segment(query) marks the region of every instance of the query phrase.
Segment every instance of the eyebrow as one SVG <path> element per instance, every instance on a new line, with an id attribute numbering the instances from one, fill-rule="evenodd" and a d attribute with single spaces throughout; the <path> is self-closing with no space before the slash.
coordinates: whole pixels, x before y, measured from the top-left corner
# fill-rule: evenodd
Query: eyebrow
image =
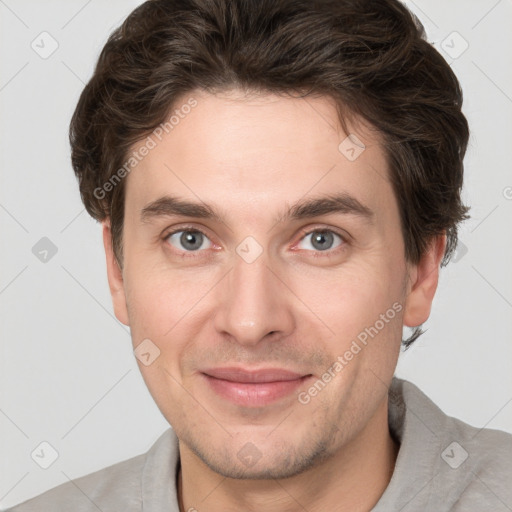
<path id="1" fill-rule="evenodd" d="M 356 216 L 369 223 L 373 223 L 375 212 L 348 193 L 337 193 L 300 200 L 288 208 L 285 212 L 274 219 L 276 223 L 288 220 L 301 220 L 329 214 L 342 214 Z M 145 223 L 155 218 L 164 217 L 181 216 L 204 219 L 210 219 L 225 223 L 222 215 L 211 206 L 202 202 L 194 202 L 167 195 L 145 205 L 141 211 L 141 221 Z"/>

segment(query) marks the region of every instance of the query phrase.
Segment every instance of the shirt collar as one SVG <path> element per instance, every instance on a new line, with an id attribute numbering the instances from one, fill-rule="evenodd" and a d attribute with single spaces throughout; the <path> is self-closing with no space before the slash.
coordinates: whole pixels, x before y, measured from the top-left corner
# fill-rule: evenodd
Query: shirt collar
<path id="1" fill-rule="evenodd" d="M 179 512 L 176 484 L 176 477 L 179 464 L 179 450 L 178 439 L 172 428 L 168 428 L 158 439 L 147 453 L 144 467 L 142 475 L 142 503 L 144 512 Z"/>

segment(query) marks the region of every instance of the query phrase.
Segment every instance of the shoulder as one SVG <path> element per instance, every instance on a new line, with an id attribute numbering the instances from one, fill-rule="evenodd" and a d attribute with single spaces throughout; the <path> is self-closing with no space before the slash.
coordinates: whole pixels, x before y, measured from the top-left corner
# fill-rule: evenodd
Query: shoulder
<path id="1" fill-rule="evenodd" d="M 446 446 L 441 454 L 442 463 L 448 466 L 451 476 L 460 482 L 458 496 L 453 511 L 478 510 L 510 511 L 512 507 L 512 435 L 502 431 L 485 428 L 477 428 L 469 425 L 453 417 L 447 417 L 446 422 L 450 437 L 445 439 Z"/>
<path id="2" fill-rule="evenodd" d="M 459 439 L 460 445 L 466 448 L 468 459 L 471 458 L 474 464 L 473 469 L 483 469 L 492 465 L 494 468 L 503 470 L 502 475 L 506 474 L 510 480 L 512 473 L 512 434 L 498 430 L 486 428 L 477 428 L 467 424 L 453 417 L 447 417 L 447 424 L 454 436 Z"/>
<path id="3" fill-rule="evenodd" d="M 127 511 L 142 510 L 140 489 L 141 483 L 141 474 L 143 470 L 146 455 L 142 454 L 60 485 L 36 497 L 22 503 L 8 510 L 7 512 L 65 512 L 89 512 L 101 510 L 105 512 L 122 510 Z"/>
<path id="4" fill-rule="evenodd" d="M 406 408 L 424 424 L 438 440 L 441 446 L 445 446 L 448 450 L 442 454 L 443 460 L 450 459 L 453 450 L 454 459 L 457 456 L 457 462 L 471 459 L 472 469 L 484 468 L 490 465 L 508 471 L 507 475 L 510 479 L 512 471 L 512 434 L 503 431 L 486 428 L 475 427 L 445 413 L 421 391 L 413 383 L 399 379 L 394 379 L 404 398 Z M 450 465 L 457 465 L 453 461 Z"/>
<path id="5" fill-rule="evenodd" d="M 143 510 L 176 510 L 177 496 L 174 483 L 179 462 L 179 450 L 178 439 L 173 430 L 170 428 L 163 432 L 147 452 L 79 478 L 71 480 L 40 495 L 11 508 L 6 512 L 82 512 L 119 512 L 139 512 Z"/>
<path id="6" fill-rule="evenodd" d="M 405 407 L 404 435 L 408 453 L 405 461 L 408 470 L 414 474 L 422 464 L 427 463 L 429 470 L 424 472 L 426 486 L 424 491 L 430 495 L 426 501 L 430 505 L 429 509 L 459 511 L 486 510 L 512 510 L 512 435 L 502 431 L 485 428 L 477 428 L 446 414 L 412 383 L 395 378 L 392 387 L 397 396 L 402 397 Z"/>

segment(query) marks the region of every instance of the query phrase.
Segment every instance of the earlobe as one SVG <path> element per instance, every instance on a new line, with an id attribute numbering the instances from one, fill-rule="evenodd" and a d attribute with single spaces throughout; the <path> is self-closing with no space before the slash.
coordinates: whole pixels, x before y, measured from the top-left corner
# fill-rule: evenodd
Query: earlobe
<path id="1" fill-rule="evenodd" d="M 108 282 L 113 304 L 114 312 L 117 319 L 125 325 L 129 325 L 129 321 L 127 307 L 123 275 L 115 256 L 113 249 L 111 229 L 109 220 L 102 221 L 103 238 L 106 260 Z"/>
<path id="2" fill-rule="evenodd" d="M 446 234 L 437 236 L 433 239 L 428 249 L 417 264 L 412 267 L 409 276 L 410 281 L 404 310 L 403 323 L 409 327 L 415 327 L 420 325 L 426 321 L 429 317 L 433 300 L 438 284 L 440 266 L 446 247 Z"/>

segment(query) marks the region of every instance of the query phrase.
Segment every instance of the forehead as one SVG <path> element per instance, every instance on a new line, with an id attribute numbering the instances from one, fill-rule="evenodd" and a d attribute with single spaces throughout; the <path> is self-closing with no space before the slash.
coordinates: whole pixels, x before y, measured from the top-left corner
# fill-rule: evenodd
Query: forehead
<path id="1" fill-rule="evenodd" d="M 213 95 L 202 91 L 194 91 L 177 100 L 165 123 L 132 149 L 138 153 L 143 146 L 151 147 L 128 176 L 126 199 L 128 209 L 135 208 L 140 211 L 149 202 L 167 194 L 221 206 L 227 211 L 245 213 L 248 217 L 258 214 L 261 219 L 265 212 L 272 210 L 274 217 L 284 203 L 290 204 L 304 197 L 339 192 L 347 193 L 364 203 L 371 203 L 377 208 L 386 208 L 394 199 L 388 178 L 387 161 L 377 132 L 360 120 L 347 124 L 349 133 L 345 133 L 340 124 L 334 99 L 326 96 L 301 98 L 268 94 L 245 94 L 238 89 Z"/>

